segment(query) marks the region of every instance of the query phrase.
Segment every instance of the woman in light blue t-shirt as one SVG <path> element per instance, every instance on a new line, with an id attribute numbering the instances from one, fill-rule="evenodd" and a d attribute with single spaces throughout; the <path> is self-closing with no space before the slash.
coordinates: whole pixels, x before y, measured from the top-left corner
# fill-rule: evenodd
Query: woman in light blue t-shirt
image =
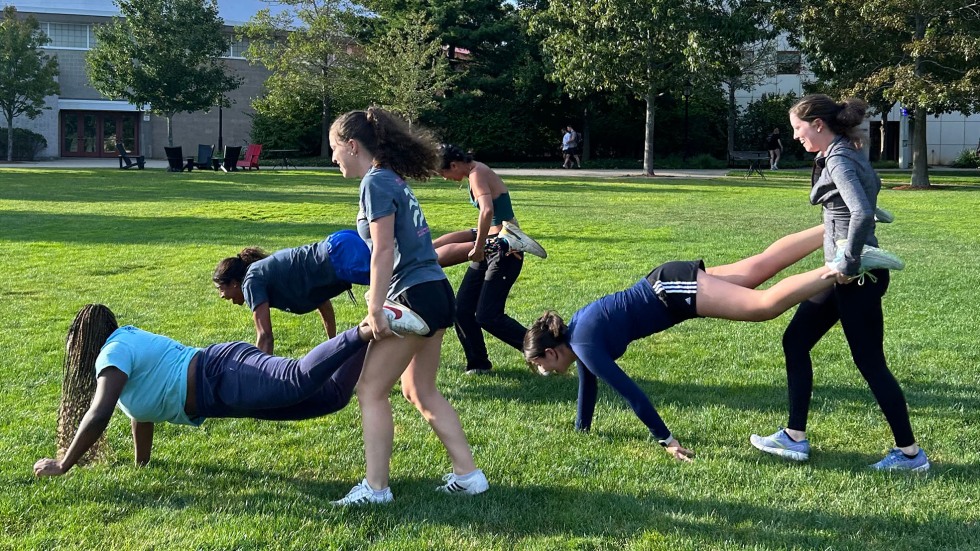
<path id="1" fill-rule="evenodd" d="M 329 137 L 334 159 L 345 177 L 360 179 L 357 231 L 371 249 L 370 285 L 367 321 L 377 340 L 369 346 L 357 392 L 362 417 L 367 476 L 335 505 L 392 502 L 389 478 L 394 429 L 389 394 L 400 377 L 403 395 L 417 408 L 446 447 L 453 466 L 439 490 L 449 493 L 477 494 L 486 490 L 489 486 L 481 470 L 477 469 L 456 411 L 435 386 L 444 330 L 453 325 L 454 297 L 450 285 L 438 263 L 429 228 L 420 205 L 405 178 L 424 180 L 434 175 L 442 163 L 435 142 L 379 108 L 342 114 L 332 125 Z M 392 339 L 388 320 L 381 312 L 386 298 L 412 309 L 430 326 L 428 335 Z"/>
<path id="2" fill-rule="evenodd" d="M 81 358 L 71 366 L 81 371 L 71 376 L 75 381 L 95 376 L 94 397 L 69 446 L 60 460 L 42 458 L 34 464 L 36 476 L 56 476 L 66 473 L 102 436 L 117 405 L 131 420 L 136 463 L 141 466 L 149 462 L 155 423 L 162 422 L 198 426 L 208 417 L 245 417 L 268 420 L 299 420 L 319 417 L 340 410 L 349 402 L 361 372 L 367 342 L 373 338 L 373 332 L 364 322 L 319 345 L 300 360 L 271 356 L 244 342 L 232 342 L 212 345 L 201 349 L 186 346 L 169 338 L 130 326 L 118 327 L 114 314 L 104 305 L 90 304 L 78 313 L 69 331 L 68 356 Z M 428 331 L 411 310 L 395 305 L 386 305 L 386 313 L 393 318 L 391 326 L 401 332 Z M 88 352 L 98 350 L 98 356 Z"/>

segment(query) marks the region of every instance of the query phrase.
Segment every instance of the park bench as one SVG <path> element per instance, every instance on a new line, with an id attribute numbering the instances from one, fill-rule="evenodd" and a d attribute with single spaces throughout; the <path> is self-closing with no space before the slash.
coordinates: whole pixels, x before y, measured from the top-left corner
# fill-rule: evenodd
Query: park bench
<path id="1" fill-rule="evenodd" d="M 730 161 L 733 165 L 739 162 L 744 162 L 748 163 L 747 169 L 744 175 L 747 177 L 757 172 L 761 177 L 766 178 L 760 167 L 760 162 L 769 160 L 769 151 L 729 151 L 729 155 Z"/>

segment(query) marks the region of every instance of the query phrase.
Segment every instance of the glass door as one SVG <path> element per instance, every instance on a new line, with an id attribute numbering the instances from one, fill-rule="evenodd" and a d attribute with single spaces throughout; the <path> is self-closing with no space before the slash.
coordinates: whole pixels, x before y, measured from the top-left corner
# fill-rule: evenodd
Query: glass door
<path id="1" fill-rule="evenodd" d="M 61 155 L 67 157 L 117 157 L 116 143 L 122 143 L 129 154 L 139 155 L 137 135 L 139 126 L 138 113 L 118 112 L 97 112 L 61 111 Z"/>

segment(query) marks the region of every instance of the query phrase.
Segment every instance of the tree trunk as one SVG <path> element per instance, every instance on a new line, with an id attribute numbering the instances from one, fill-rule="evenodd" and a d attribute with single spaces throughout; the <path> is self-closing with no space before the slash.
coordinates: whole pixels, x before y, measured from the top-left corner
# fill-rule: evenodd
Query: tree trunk
<path id="1" fill-rule="evenodd" d="M 583 137 L 581 151 L 581 161 L 584 163 L 589 161 L 590 157 L 589 151 L 590 141 L 590 114 L 588 105 L 586 105 L 583 112 L 582 135 Z"/>
<path id="2" fill-rule="evenodd" d="M 930 184 L 928 170 L 928 151 L 926 127 L 927 112 L 925 108 L 917 105 L 914 110 L 913 145 L 912 157 L 913 169 L 911 177 L 911 186 L 917 188 L 928 188 Z"/>
<path id="3" fill-rule="evenodd" d="M 731 153 L 735 151 L 735 129 L 737 112 L 735 94 L 735 84 L 731 82 L 727 83 L 728 89 L 728 106 L 727 129 L 727 149 L 729 156 L 728 163 L 731 159 Z"/>
<path id="4" fill-rule="evenodd" d="M 924 107 L 917 105 L 914 110 L 913 147 L 912 157 L 913 167 L 911 182 L 911 187 L 922 188 L 928 188 L 930 184 L 928 173 L 928 160 L 927 156 L 928 150 L 926 128 L 927 113 Z M 925 17 L 919 12 L 915 17 L 916 28 L 914 37 L 919 41 L 925 37 L 926 23 Z M 914 72 L 917 79 L 923 79 L 921 65 L 923 60 L 918 56 L 915 60 Z"/>
<path id="5" fill-rule="evenodd" d="M 882 111 L 881 120 L 882 118 L 881 127 L 881 133 L 879 145 L 879 160 L 894 160 L 888 158 L 888 152 L 887 147 L 888 143 L 888 139 L 891 133 L 888 129 L 889 113 L 890 109 Z"/>
<path id="6" fill-rule="evenodd" d="M 167 125 L 168 143 L 168 147 L 174 147 L 173 138 L 173 122 L 172 122 L 174 114 L 170 113 L 166 115 Z"/>
<path id="7" fill-rule="evenodd" d="M 645 175 L 654 176 L 654 136 L 655 106 L 656 94 L 652 87 L 646 94 L 646 109 L 645 132 L 644 155 L 643 167 Z"/>
<path id="8" fill-rule="evenodd" d="M 7 117 L 7 147 L 6 158 L 7 162 L 12 162 L 13 148 L 13 128 L 12 117 Z"/>
<path id="9" fill-rule="evenodd" d="M 63 457 L 75 436 L 78 426 L 86 413 L 96 392 L 95 362 L 101 348 L 111 333 L 117 326 L 116 319 L 109 309 L 102 305 L 88 304 L 76 316 L 69 330 L 66 343 L 66 352 L 63 368 L 62 396 L 58 414 L 57 438 L 58 446 L 58 456 Z M 80 458 L 80 464 L 98 460 L 105 456 L 107 450 L 104 435 Z"/>
<path id="10" fill-rule="evenodd" d="M 328 92 L 324 88 L 321 98 L 321 141 L 320 158 L 329 159 L 331 155 L 331 151 L 329 141 L 329 132 L 332 124 L 331 115 L 332 106 L 331 105 L 331 98 Z"/>

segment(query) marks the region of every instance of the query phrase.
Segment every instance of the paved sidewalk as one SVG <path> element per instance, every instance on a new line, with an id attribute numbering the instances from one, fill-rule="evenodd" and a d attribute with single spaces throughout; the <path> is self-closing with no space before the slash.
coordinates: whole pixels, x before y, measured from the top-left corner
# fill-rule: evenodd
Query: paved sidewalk
<path id="1" fill-rule="evenodd" d="M 566 169 L 494 168 L 495 172 L 503 176 L 560 177 L 611 178 L 638 177 L 643 176 L 640 170 L 611 169 Z M 0 167 L 17 168 L 45 168 L 66 169 L 75 168 L 86 169 L 101 168 L 118 169 L 118 160 L 113 158 L 90 159 L 84 158 L 64 158 L 49 161 L 4 163 L 0 163 Z M 655 178 L 722 178 L 728 173 L 729 169 L 665 169 L 656 171 Z M 155 169 L 165 169 L 168 165 L 166 159 L 147 159 L 145 167 Z M 322 171 L 338 171 L 337 167 L 299 167 L 298 170 Z M 265 167 L 266 171 L 272 170 Z"/>

